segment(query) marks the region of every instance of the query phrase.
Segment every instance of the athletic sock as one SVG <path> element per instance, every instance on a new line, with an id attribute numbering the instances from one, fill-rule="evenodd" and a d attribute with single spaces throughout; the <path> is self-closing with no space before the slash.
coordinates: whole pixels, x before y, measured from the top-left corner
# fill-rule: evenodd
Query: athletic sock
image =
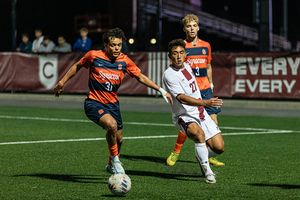
<path id="1" fill-rule="evenodd" d="M 116 144 L 112 146 L 108 145 L 109 153 L 110 154 L 109 157 L 108 164 L 111 165 L 111 157 L 114 157 L 118 155 L 118 149 L 117 142 Z"/>
<path id="2" fill-rule="evenodd" d="M 208 148 L 208 156 L 209 158 L 213 157 L 214 158 L 218 156 L 219 155 L 221 155 L 216 153 L 209 147 Z"/>
<path id="3" fill-rule="evenodd" d="M 199 164 L 203 166 L 202 169 L 206 170 L 204 171 L 205 175 L 213 173 L 209 165 L 208 156 L 208 150 L 206 146 L 206 143 L 195 143 L 195 154 L 197 159 L 199 163 Z"/>
<path id="4" fill-rule="evenodd" d="M 185 134 L 180 130 L 178 134 L 178 135 L 175 145 L 174 152 L 178 154 L 180 153 L 183 143 L 186 141 L 187 137 L 187 135 Z"/>

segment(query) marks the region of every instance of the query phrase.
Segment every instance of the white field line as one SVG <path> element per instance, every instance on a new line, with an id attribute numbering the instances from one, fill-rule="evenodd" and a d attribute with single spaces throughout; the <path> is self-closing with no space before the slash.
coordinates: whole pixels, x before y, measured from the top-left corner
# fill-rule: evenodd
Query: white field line
<path id="1" fill-rule="evenodd" d="M 300 133 L 300 131 L 286 130 L 267 129 L 257 128 L 232 127 L 221 127 L 221 129 L 243 130 L 248 130 L 254 132 L 248 132 L 226 133 L 222 133 L 222 135 L 242 135 L 263 134 L 287 133 L 291 133 L 295 132 Z M 0 145 L 22 144 L 46 143 L 65 142 L 70 142 L 89 141 L 93 141 L 104 140 L 107 138 L 85 138 L 83 139 L 76 139 L 54 140 L 32 141 L 9 142 L 0 143 Z M 15 119 L 36 120 L 53 121 L 74 122 L 86 122 L 90 123 L 92 121 L 88 120 L 67 119 L 51 118 L 34 117 L 16 116 L 1 116 L 0 114 L 0 118 L 11 119 Z M 125 139 L 137 139 L 162 138 L 177 137 L 177 135 L 162 135 L 160 136 L 149 136 L 127 137 L 122 137 Z M 157 126 L 175 126 L 172 124 L 149 123 L 131 122 L 122 122 L 125 124 L 136 125 Z"/>
<path id="2" fill-rule="evenodd" d="M 89 141 L 93 141 L 106 140 L 106 138 L 85 138 L 83 139 L 75 139 L 57 140 L 52 140 L 34 141 L 28 141 L 14 142 L 10 142 L 0 143 L 0 145 L 4 145 L 19 144 L 27 144 L 44 143 L 49 143 L 66 142 L 72 142 Z M 160 138 L 177 137 L 177 135 L 166 135 L 164 136 L 147 136 L 129 137 L 123 137 L 123 139 L 140 139 L 155 138 L 153 139 Z"/>

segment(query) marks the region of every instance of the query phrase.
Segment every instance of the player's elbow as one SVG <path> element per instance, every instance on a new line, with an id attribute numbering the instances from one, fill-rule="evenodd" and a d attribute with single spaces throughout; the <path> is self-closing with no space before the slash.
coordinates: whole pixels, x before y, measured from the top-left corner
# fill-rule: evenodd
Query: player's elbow
<path id="1" fill-rule="evenodd" d="M 176 99 L 182 104 L 186 104 L 186 101 L 184 99 L 184 95 L 182 94 L 178 94 L 180 95 L 177 95 Z"/>

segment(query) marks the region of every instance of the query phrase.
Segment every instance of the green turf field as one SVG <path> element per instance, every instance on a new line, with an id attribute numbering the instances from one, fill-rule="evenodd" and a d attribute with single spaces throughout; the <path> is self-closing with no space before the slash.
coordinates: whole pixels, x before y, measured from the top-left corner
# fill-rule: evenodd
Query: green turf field
<path id="1" fill-rule="evenodd" d="M 188 139 L 183 147 L 178 161 L 174 167 L 165 166 L 165 160 L 173 149 L 178 130 L 173 126 L 170 113 L 122 112 L 124 124 L 123 136 L 125 136 L 120 159 L 123 163 L 127 174 L 132 178 L 132 188 L 125 198 L 130 199 L 262 199 L 300 199 L 300 191 L 299 170 L 300 162 L 299 155 L 300 127 L 299 118 L 251 117 L 219 115 L 219 124 L 224 136 L 226 147 L 225 153 L 218 158 L 227 165 L 223 166 L 212 166 L 213 171 L 217 171 L 217 183 L 213 185 L 205 184 L 199 167 L 194 156 L 194 143 Z M 104 171 L 108 158 L 108 150 L 105 138 L 105 131 L 87 119 L 83 110 L 10 107 L 0 107 L 0 199 L 34 200 L 39 199 L 110 199 L 119 198 L 112 195 L 108 189 L 107 182 L 110 175 Z"/>

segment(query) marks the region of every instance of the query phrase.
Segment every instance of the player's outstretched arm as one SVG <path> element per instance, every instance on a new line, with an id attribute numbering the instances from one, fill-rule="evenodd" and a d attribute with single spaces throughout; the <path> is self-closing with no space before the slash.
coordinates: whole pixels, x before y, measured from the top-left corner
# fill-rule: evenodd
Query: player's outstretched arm
<path id="1" fill-rule="evenodd" d="M 64 89 L 64 84 L 71 78 L 81 69 L 82 65 L 78 62 L 74 64 L 68 71 L 64 76 L 57 84 L 54 88 L 55 94 L 55 96 L 59 97 L 59 93 L 60 95 L 63 91 Z"/>
<path id="2" fill-rule="evenodd" d="M 192 106 L 198 106 L 215 107 L 219 107 L 221 106 L 223 102 L 222 99 L 218 99 L 218 97 L 207 100 L 196 99 L 192 97 L 188 96 L 184 94 L 180 94 L 176 97 L 180 103 Z"/>
<path id="3" fill-rule="evenodd" d="M 171 105 L 172 103 L 173 105 L 173 101 L 171 95 L 168 93 L 162 88 L 161 88 L 157 85 L 150 79 L 146 76 L 144 74 L 140 73 L 141 74 L 137 77 L 136 78 L 139 82 L 147 86 L 160 92 L 167 103 L 169 102 L 168 100 L 170 100 Z"/>

